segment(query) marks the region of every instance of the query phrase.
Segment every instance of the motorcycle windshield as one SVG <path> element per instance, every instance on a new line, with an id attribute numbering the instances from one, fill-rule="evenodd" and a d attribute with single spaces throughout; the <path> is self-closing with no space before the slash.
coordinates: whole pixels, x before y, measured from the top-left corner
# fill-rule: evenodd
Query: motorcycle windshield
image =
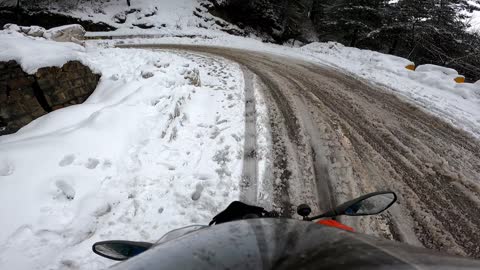
<path id="1" fill-rule="evenodd" d="M 210 226 L 204 225 L 192 225 L 188 226 L 173 230 L 167 233 L 160 238 L 154 245 L 158 245 L 169 241 L 180 237 L 193 232 L 209 227 Z"/>

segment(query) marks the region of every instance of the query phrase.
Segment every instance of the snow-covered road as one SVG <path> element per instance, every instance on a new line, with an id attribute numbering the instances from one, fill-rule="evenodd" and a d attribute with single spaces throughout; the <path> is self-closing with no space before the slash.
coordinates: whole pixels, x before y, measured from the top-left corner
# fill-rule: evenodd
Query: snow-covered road
<path id="1" fill-rule="evenodd" d="M 293 215 L 295 205 L 304 202 L 314 205 L 315 210 L 325 210 L 333 203 L 337 203 L 367 192 L 385 189 L 396 191 L 400 196 L 400 204 L 390 212 L 379 217 L 367 217 L 359 219 L 345 218 L 344 222 L 352 224 L 363 231 L 414 244 L 421 243 L 427 247 L 475 257 L 480 257 L 480 217 L 478 177 L 480 173 L 480 145 L 478 140 L 411 104 L 405 102 L 383 89 L 324 67 L 301 61 L 264 53 L 232 49 L 192 46 L 153 46 L 143 45 L 139 48 L 151 48 L 181 49 L 218 55 L 237 62 L 252 71 L 258 79 L 257 86 L 267 103 L 273 148 L 271 157 L 272 161 L 269 178 L 275 181 L 273 203 L 287 215 Z"/>

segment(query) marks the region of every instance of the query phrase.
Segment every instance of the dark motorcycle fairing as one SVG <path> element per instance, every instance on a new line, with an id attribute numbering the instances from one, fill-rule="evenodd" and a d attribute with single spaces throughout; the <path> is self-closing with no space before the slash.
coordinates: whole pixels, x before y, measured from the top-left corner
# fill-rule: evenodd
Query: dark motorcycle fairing
<path id="1" fill-rule="evenodd" d="M 480 261 L 438 253 L 427 249 L 414 247 L 396 242 L 345 231 L 308 222 L 290 219 L 268 218 L 261 219 L 251 219 L 225 223 L 200 230 L 156 246 L 149 250 L 135 257 L 114 266 L 114 270 L 129 269 L 142 269 L 146 270 L 161 269 L 317 269 L 450 269 L 480 269 Z"/>

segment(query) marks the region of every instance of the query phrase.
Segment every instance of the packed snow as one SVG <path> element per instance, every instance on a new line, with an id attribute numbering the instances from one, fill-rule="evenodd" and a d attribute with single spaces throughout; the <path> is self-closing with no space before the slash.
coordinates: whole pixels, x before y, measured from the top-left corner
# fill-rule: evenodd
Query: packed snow
<path id="1" fill-rule="evenodd" d="M 78 57 L 102 73 L 102 78 L 96 90 L 85 103 L 58 110 L 37 119 L 14 134 L 0 137 L 0 211 L 3 215 L 0 236 L 0 268 L 21 269 L 100 269 L 112 264 L 110 260 L 91 255 L 91 245 L 98 240 L 123 239 L 143 241 L 155 241 L 170 230 L 196 223 L 205 224 L 216 214 L 239 196 L 239 181 L 242 171 L 244 128 L 244 103 L 242 71 L 238 65 L 225 60 L 178 52 L 154 51 L 92 47 L 84 51 L 76 51 L 72 57 Z M 19 41 L 47 50 L 56 49 L 47 41 L 34 41 L 11 34 Z M 14 45 L 2 37 L 0 43 L 3 48 Z M 25 62 L 26 67 L 33 67 L 32 63 Z"/>

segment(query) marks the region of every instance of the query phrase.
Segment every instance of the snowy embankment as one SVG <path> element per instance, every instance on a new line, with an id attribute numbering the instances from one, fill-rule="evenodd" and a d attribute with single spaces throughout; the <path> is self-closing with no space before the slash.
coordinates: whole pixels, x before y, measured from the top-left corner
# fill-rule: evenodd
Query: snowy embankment
<path id="1" fill-rule="evenodd" d="M 82 56 L 85 52 L 85 48 L 77 44 L 66 42 L 62 43 L 54 41 L 41 39 L 42 38 L 28 38 L 16 31 L 0 31 L 0 61 L 5 61 L 14 60 L 21 65 L 23 70 L 27 73 L 32 74 L 36 72 L 39 68 L 47 66 L 53 66 L 60 67 L 69 61 L 74 60 L 80 61 L 86 64 Z"/>
<path id="2" fill-rule="evenodd" d="M 459 75 L 455 70 L 431 65 L 418 66 L 415 71 L 404 68 L 410 63 L 407 59 L 371 51 L 347 47 L 337 43 L 313 43 L 298 49 L 304 54 L 317 61 L 330 63 L 358 77 L 365 79 L 369 82 L 383 86 L 406 100 L 443 119 L 457 127 L 471 133 L 480 139 L 480 80 L 474 84 L 468 83 L 456 83 L 454 79 Z"/>
<path id="3" fill-rule="evenodd" d="M 473 83 L 457 83 L 453 80 L 457 75 L 456 71 L 447 68 L 426 66 L 414 71 L 406 69 L 407 65 L 412 64 L 410 60 L 386 54 L 344 46 L 338 43 L 331 42 L 327 43 L 314 43 L 299 47 L 289 47 L 265 43 L 251 38 L 238 37 L 216 32 L 212 32 L 208 39 L 202 38 L 184 38 L 172 37 L 144 39 L 140 38 L 117 39 L 106 41 L 88 41 L 92 44 L 99 43 L 106 43 L 112 46 L 116 44 L 183 44 L 228 47 L 269 53 L 286 56 L 334 68 L 341 72 L 345 72 L 353 76 L 378 85 L 389 91 L 391 91 L 406 101 L 412 103 L 441 118 L 455 126 L 468 132 L 480 139 L 480 81 Z"/>
<path id="4" fill-rule="evenodd" d="M 10 40 L 4 36 L 0 39 L 0 48 L 8 49 L 9 58 L 20 61 L 27 70 L 32 71 L 40 64 L 62 65 L 66 60 L 77 59 L 102 73 L 102 78 L 96 90 L 85 103 L 52 112 L 34 121 L 14 134 L 0 137 L 0 211 L 2 218 L 0 237 L 0 269 L 101 269 L 114 262 L 92 254 L 91 246 L 94 242 L 109 239 L 123 239 L 154 242 L 169 230 L 196 223 L 205 224 L 219 211 L 239 196 L 239 181 L 242 171 L 244 128 L 244 84 L 241 69 L 237 64 L 196 55 L 170 52 L 92 47 L 85 49 L 70 43 L 54 43 L 40 39 L 25 38 L 15 34 Z M 33 60 L 38 52 L 42 53 L 39 62 Z"/>

